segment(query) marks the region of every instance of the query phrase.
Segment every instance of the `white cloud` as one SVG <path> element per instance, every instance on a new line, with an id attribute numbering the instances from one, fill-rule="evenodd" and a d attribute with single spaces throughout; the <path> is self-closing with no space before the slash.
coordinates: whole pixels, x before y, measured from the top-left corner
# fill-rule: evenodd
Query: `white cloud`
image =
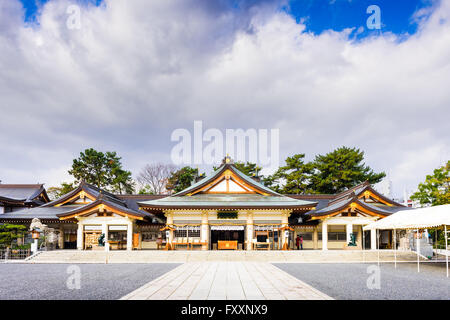
<path id="1" fill-rule="evenodd" d="M 392 33 L 355 42 L 348 38 L 350 30 L 312 35 L 289 15 L 274 11 L 273 7 L 251 8 L 243 15 L 193 1 L 158 0 L 150 1 L 106 1 L 105 7 L 82 7 L 80 30 L 69 30 L 66 26 L 68 0 L 47 2 L 39 19 L 40 26 L 31 28 L 23 24 L 17 1 L 3 1 L 0 5 L 0 103 L 2 118 L 0 128 L 0 179 L 9 182 L 45 181 L 54 184 L 67 179 L 65 175 L 73 157 L 86 147 L 118 151 L 127 167 L 137 173 L 144 163 L 168 159 L 171 147 L 170 132 L 180 126 L 191 130 L 194 120 L 203 120 L 205 128 L 280 128 L 281 157 L 296 153 L 306 153 L 311 160 L 316 153 L 324 153 L 342 145 L 359 147 L 366 152 L 366 162 L 377 170 L 390 171 L 395 193 L 400 194 L 404 187 L 411 189 L 437 166 L 437 155 L 449 156 L 449 67 L 450 41 L 449 4 L 444 2 L 426 19 L 420 19 L 421 26 L 418 33 L 401 42 Z"/>

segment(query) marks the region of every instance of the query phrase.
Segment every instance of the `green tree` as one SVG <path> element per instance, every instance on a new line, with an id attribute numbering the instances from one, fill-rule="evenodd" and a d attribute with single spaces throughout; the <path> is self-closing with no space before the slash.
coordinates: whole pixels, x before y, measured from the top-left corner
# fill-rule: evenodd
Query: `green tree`
<path id="1" fill-rule="evenodd" d="M 23 225 L 18 225 L 10 224 L 4 223 L 6 224 L 0 224 L 0 246 L 3 247 L 9 247 L 13 245 L 13 243 L 16 239 L 24 237 L 27 232 L 27 227 Z"/>
<path id="2" fill-rule="evenodd" d="M 279 181 L 279 177 L 274 174 L 273 175 L 263 176 L 262 181 L 263 184 L 267 187 L 271 189 L 276 192 L 281 193 L 281 187 Z"/>
<path id="3" fill-rule="evenodd" d="M 262 168 L 258 166 L 254 163 L 248 162 L 243 162 L 237 161 L 239 162 L 235 162 L 234 165 L 237 169 L 243 173 L 248 176 L 258 176 Z"/>
<path id="4" fill-rule="evenodd" d="M 139 189 L 138 194 L 143 195 L 151 195 L 155 194 L 150 185 L 146 184 L 147 185 L 144 185 Z"/>
<path id="5" fill-rule="evenodd" d="M 57 199 L 75 189 L 77 187 L 72 183 L 62 182 L 60 187 L 51 187 L 47 189 L 47 195 L 48 193 L 50 199 L 53 200 Z"/>
<path id="6" fill-rule="evenodd" d="M 450 204 L 450 178 L 449 174 L 450 166 L 450 159 L 445 165 L 441 167 L 434 170 L 433 175 L 427 175 L 424 183 L 420 183 L 418 187 L 418 191 L 414 193 L 411 197 L 412 200 L 417 200 L 422 205 L 426 204 L 430 204 L 433 206 L 446 204 Z"/>
<path id="7" fill-rule="evenodd" d="M 247 162 L 236 161 L 233 164 L 237 169 L 243 173 L 248 176 L 254 176 L 258 175 L 262 168 L 253 163 L 247 161 Z M 217 167 L 213 166 L 213 170 L 215 171 L 220 167 Z"/>
<path id="8" fill-rule="evenodd" d="M 313 164 L 304 161 L 305 154 L 297 154 L 290 157 L 287 157 L 285 161 L 285 166 L 280 167 L 274 174 L 264 179 L 265 185 L 276 191 L 286 194 L 295 194 L 311 192 L 310 185 L 311 175 L 313 171 Z"/>
<path id="9" fill-rule="evenodd" d="M 123 170 L 120 161 L 118 162 L 115 160 L 110 160 L 109 163 L 111 166 L 111 170 L 108 179 L 110 181 L 110 185 L 109 189 L 113 192 L 121 194 L 125 193 L 130 194 L 134 192 L 134 188 L 135 184 L 132 178 L 132 175 L 130 171 Z"/>
<path id="10" fill-rule="evenodd" d="M 369 181 L 372 185 L 379 182 L 387 175 L 384 172 L 376 173 L 368 166 L 363 163 L 364 157 L 364 152 L 356 148 L 349 148 L 344 146 L 324 155 L 317 155 L 313 163 L 314 171 L 311 177 L 311 188 L 314 192 L 319 193 L 334 194 L 345 190 L 365 181 Z"/>
<path id="11" fill-rule="evenodd" d="M 125 193 L 130 193 L 134 192 L 134 181 L 133 183 L 131 172 L 122 169 L 121 158 L 117 156 L 116 152 L 108 152 L 104 153 L 91 148 L 79 153 L 80 154 L 79 158 L 73 160 L 72 169 L 68 172 L 76 179 L 76 183 L 83 181 L 112 192 Z"/>
<path id="12" fill-rule="evenodd" d="M 204 176 L 204 174 L 199 175 L 199 169 L 186 166 L 172 173 L 167 182 L 166 187 L 167 190 L 176 193 L 182 191 L 188 187 L 198 179 Z"/>

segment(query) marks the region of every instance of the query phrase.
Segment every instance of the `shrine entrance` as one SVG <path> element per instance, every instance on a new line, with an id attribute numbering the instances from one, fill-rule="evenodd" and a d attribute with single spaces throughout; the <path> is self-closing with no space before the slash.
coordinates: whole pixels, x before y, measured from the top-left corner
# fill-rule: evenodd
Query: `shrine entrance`
<path id="1" fill-rule="evenodd" d="M 244 226 L 211 226 L 210 242 L 213 250 L 227 250 L 225 249 L 234 250 L 242 250 L 244 247 L 245 236 L 244 233 Z"/>

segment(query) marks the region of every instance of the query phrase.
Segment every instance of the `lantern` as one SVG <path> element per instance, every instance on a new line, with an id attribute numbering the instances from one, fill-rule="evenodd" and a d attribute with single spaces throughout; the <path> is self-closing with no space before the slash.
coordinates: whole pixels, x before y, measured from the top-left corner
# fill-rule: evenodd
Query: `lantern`
<path id="1" fill-rule="evenodd" d="M 30 233 L 32 233 L 32 238 L 34 239 L 38 239 L 40 238 L 40 234 L 37 230 L 34 230 Z"/>

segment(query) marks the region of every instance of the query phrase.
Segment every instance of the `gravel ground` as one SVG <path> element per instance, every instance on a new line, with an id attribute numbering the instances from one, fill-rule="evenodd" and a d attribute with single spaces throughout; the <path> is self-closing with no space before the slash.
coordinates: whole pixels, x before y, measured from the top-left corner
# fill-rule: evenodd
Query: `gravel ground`
<path id="1" fill-rule="evenodd" d="M 179 265 L 175 263 L 159 264 L 38 264 L 0 264 L 0 299 L 12 299 L 16 300 L 29 299 L 44 299 L 49 300 L 58 299 L 118 299 L 145 284 L 169 271 Z M 80 271 L 80 289 L 68 289 L 67 282 L 73 286 L 77 282 L 71 281 L 75 272 L 68 266 L 78 266 Z"/>
<path id="2" fill-rule="evenodd" d="M 380 264 L 379 289 L 369 289 L 367 285 L 369 276 L 373 280 L 373 272 L 368 267 L 376 268 L 377 264 L 355 264 L 351 263 L 347 264 L 305 264 L 273 264 L 276 266 L 335 299 L 348 300 L 360 299 L 365 300 L 394 299 L 405 300 L 429 299 L 436 300 L 440 299 L 450 300 L 450 278 L 446 278 L 445 264 L 434 264 L 426 263 L 420 265 L 421 272 L 417 274 L 417 265 L 408 263 L 397 264 L 397 269 L 395 269 L 393 264 Z M 373 284 L 374 282 L 368 281 Z"/>

